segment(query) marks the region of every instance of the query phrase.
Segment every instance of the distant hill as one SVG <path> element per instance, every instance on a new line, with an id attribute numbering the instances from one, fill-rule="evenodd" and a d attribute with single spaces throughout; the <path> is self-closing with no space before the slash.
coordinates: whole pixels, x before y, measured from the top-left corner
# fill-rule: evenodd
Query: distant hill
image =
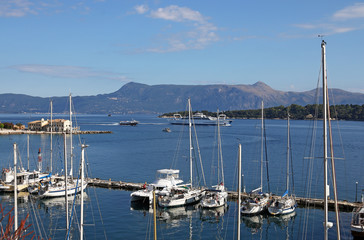
<path id="1" fill-rule="evenodd" d="M 186 109 L 187 97 L 191 98 L 193 110 L 200 110 L 215 111 L 218 107 L 221 111 L 230 110 L 234 110 L 255 109 L 260 108 L 261 101 L 264 100 L 265 107 L 272 107 L 281 105 L 286 106 L 292 104 L 305 105 L 315 103 L 315 96 L 316 90 L 301 92 L 287 92 L 275 90 L 261 81 L 251 85 L 154 85 L 149 85 L 131 82 L 121 87 L 118 91 L 108 94 L 102 94 L 94 96 L 83 96 L 73 97 L 73 103 L 77 113 L 101 114 L 142 113 L 151 113 L 156 114 L 177 111 L 182 111 Z M 50 112 L 49 103 L 49 98 L 34 97 L 20 94 L 0 94 L 0 113 L 45 113 Z M 333 104 L 364 104 L 364 94 L 348 92 L 338 89 L 330 89 L 335 97 Z M 57 113 L 68 112 L 68 97 L 53 97 L 53 111 Z"/>

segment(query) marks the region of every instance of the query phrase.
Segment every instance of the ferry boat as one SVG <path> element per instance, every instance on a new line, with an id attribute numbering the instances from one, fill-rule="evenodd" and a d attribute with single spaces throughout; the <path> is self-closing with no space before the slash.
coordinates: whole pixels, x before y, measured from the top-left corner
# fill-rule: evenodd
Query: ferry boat
<path id="1" fill-rule="evenodd" d="M 134 126 L 138 124 L 139 122 L 135 120 L 131 120 L 133 121 L 120 121 L 119 125 L 120 124 L 121 125 L 125 125 Z"/>
<path id="2" fill-rule="evenodd" d="M 218 118 L 216 117 L 208 116 L 200 112 L 196 112 L 198 113 L 193 114 L 191 118 L 191 121 L 192 119 L 194 125 L 199 125 L 214 126 L 218 124 Z M 170 121 L 171 124 L 178 125 L 187 125 L 189 124 L 188 120 L 188 116 L 183 116 L 180 114 L 174 114 L 172 119 Z M 231 126 L 232 120 L 228 120 L 226 115 L 224 114 L 220 114 L 219 117 L 219 125 L 222 126 Z"/>

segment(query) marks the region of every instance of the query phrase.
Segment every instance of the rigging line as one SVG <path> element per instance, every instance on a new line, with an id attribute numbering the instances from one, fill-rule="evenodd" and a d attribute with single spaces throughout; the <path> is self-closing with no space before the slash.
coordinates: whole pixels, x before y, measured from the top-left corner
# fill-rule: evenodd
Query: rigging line
<path id="1" fill-rule="evenodd" d="M 27 205 L 27 209 L 29 213 L 32 213 L 28 215 L 30 215 L 31 222 L 36 223 L 31 225 L 34 226 L 34 232 L 36 236 L 37 231 L 36 233 L 37 229 L 40 236 L 37 237 L 41 237 L 39 238 L 43 239 L 42 232 L 39 226 L 38 220 L 35 212 L 33 208 L 32 203 L 28 204 Z M 28 197 L 31 199 L 31 198 L 29 195 Z M 34 213 L 34 218 L 33 216 Z"/>
<path id="2" fill-rule="evenodd" d="M 341 149 L 343 156 L 344 161 L 346 158 L 345 150 L 344 149 L 344 145 L 342 137 L 341 130 L 340 126 L 339 121 L 336 121 L 337 128 L 339 133 L 338 134 L 340 142 Z M 333 90 L 331 89 L 329 89 L 331 97 L 333 104 L 334 112 L 336 120 L 337 118 L 338 120 L 338 115 L 336 107 L 335 99 L 333 94 Z M 347 165 L 345 160 L 344 165 L 344 176 L 349 176 L 347 174 Z M 348 186 L 347 179 L 346 177 L 344 179 L 344 185 L 347 186 Z M 346 188 L 343 190 L 345 191 L 345 195 L 348 195 L 348 189 Z M 328 95 L 329 97 L 329 94 Z"/>
<path id="3" fill-rule="evenodd" d="M 94 189 L 96 202 L 98 211 L 99 213 L 100 219 L 103 229 L 105 239 L 107 239 L 106 231 L 105 229 L 105 225 L 102 217 L 101 210 L 99 202 L 98 195 L 96 193 L 96 189 Z M 88 156 L 86 151 L 86 168 L 87 172 L 86 170 L 86 175 L 89 176 L 91 175 L 92 177 L 91 168 L 89 167 L 88 160 Z"/>
<path id="4" fill-rule="evenodd" d="M 41 229 L 39 230 L 43 236 L 44 235 L 48 240 L 47 233 L 44 226 L 40 216 L 39 209 L 37 208 L 35 208 L 35 202 L 32 200 L 34 200 L 31 195 L 29 198 L 31 203 L 32 204 L 30 204 L 34 213 L 35 219 L 36 217 L 37 225 L 39 221 L 41 223 L 39 224 Z"/>
<path id="5" fill-rule="evenodd" d="M 331 163 L 332 173 L 333 189 L 334 187 L 335 213 L 336 217 L 337 225 L 336 224 L 337 230 L 338 238 L 340 238 L 340 220 L 339 216 L 338 199 L 337 190 L 336 179 L 335 162 L 334 158 L 333 141 L 332 135 L 331 120 L 329 100 L 328 91 L 327 89 L 327 101 L 328 115 L 329 133 L 330 143 Z"/>
<path id="6" fill-rule="evenodd" d="M 198 155 L 201 167 L 201 171 L 203 179 L 204 184 L 206 187 L 206 182 L 204 172 L 202 160 L 199 144 L 197 134 L 195 123 L 194 126 L 195 139 L 197 147 Z M 193 122 L 194 123 L 194 119 Z"/>
<path id="7" fill-rule="evenodd" d="M 318 116 L 318 110 L 319 88 L 320 78 L 322 67 L 320 63 L 320 68 L 317 81 L 315 96 L 315 107 L 316 105 L 314 116 L 314 121 L 310 122 L 311 127 L 308 129 L 311 129 L 311 134 L 308 133 L 307 136 L 306 142 L 306 146 L 308 146 L 309 150 L 305 150 L 304 152 L 308 151 L 309 152 L 309 156 L 314 156 L 314 149 L 316 137 L 317 122 Z M 312 178 L 313 161 L 311 157 L 310 159 L 307 163 L 307 169 L 304 166 L 302 169 L 301 177 L 306 177 L 306 180 L 303 180 L 305 184 L 304 185 L 304 189 L 303 196 L 309 197 L 311 192 Z M 301 235 L 303 239 L 307 238 L 307 234 L 308 218 L 310 210 L 308 207 L 304 212 L 306 213 L 300 216 L 299 225 L 300 226 L 298 231 L 300 234 L 301 230 L 301 225 L 303 233 L 298 235 Z M 309 138 L 311 135 L 311 144 L 308 144 L 310 139 Z M 309 174 L 305 174 L 305 168 Z M 306 202 L 306 208 L 309 205 Z M 303 161 L 304 164 L 307 161 Z"/>
<path id="8" fill-rule="evenodd" d="M 263 123 L 264 137 L 265 153 L 266 165 L 267 181 L 268 189 L 268 193 L 271 193 L 270 190 L 269 173 L 268 162 L 267 144 L 266 135 L 266 129 L 265 118 L 263 118 L 264 124 Z"/>

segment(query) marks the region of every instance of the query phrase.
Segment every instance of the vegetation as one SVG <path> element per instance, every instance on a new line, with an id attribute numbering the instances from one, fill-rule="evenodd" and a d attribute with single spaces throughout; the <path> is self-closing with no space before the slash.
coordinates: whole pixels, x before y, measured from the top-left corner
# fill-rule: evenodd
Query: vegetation
<path id="1" fill-rule="evenodd" d="M 3 208 L 0 204 L 0 239 L 14 240 L 17 239 L 24 239 L 28 237 L 32 239 L 35 237 L 34 231 L 29 231 L 29 229 L 31 225 L 26 225 L 26 222 L 29 216 L 29 214 L 24 218 L 26 219 L 21 220 L 19 225 L 17 229 L 14 229 L 14 217 L 12 214 L 13 209 L 6 213 L 4 212 L 5 208 Z M 6 222 L 6 218 L 8 219 Z"/>
<path id="2" fill-rule="evenodd" d="M 264 109 L 265 118 L 270 119 L 283 119 L 287 117 L 287 109 L 289 110 L 290 118 L 298 120 L 311 119 L 317 116 L 317 118 L 322 118 L 322 105 L 318 104 L 302 106 L 295 104 L 293 104 L 287 107 L 282 106 L 267 108 Z M 330 106 L 330 110 L 331 118 L 342 120 L 364 121 L 364 105 L 357 105 L 347 104 L 345 105 L 336 105 Z M 256 109 L 254 110 L 242 110 L 226 111 L 222 112 L 229 118 L 251 119 L 260 118 L 261 114 L 261 109 Z M 209 116 L 216 116 L 216 113 L 212 113 L 207 111 L 200 111 Z M 159 117 L 172 117 L 174 113 L 165 113 Z M 186 112 L 177 112 L 183 116 L 185 116 L 189 114 Z"/>

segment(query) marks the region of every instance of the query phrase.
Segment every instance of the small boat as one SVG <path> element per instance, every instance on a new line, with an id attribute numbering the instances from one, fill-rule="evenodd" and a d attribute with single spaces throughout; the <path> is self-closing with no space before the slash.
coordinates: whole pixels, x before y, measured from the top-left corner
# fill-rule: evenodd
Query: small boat
<path id="1" fill-rule="evenodd" d="M 193 154 L 192 137 L 192 126 L 191 117 L 192 113 L 191 102 L 188 98 L 189 120 L 189 136 L 190 166 L 190 182 L 183 186 L 177 186 L 173 187 L 168 194 L 164 196 L 160 196 L 158 202 L 159 206 L 165 208 L 183 206 L 187 205 L 191 205 L 199 202 L 205 193 L 205 192 L 198 188 L 194 187 L 193 182 L 193 169 L 192 158 Z M 203 172 L 203 168 L 201 167 L 202 175 L 204 176 Z M 202 166 L 202 161 L 200 165 Z M 205 178 L 204 181 L 205 183 Z"/>
<path id="2" fill-rule="evenodd" d="M 118 124 L 123 125 L 136 126 L 139 122 L 135 120 L 131 120 L 133 121 L 120 121 L 120 123 Z"/>
<path id="3" fill-rule="evenodd" d="M 249 193 L 249 198 L 242 203 L 241 208 L 241 214 L 244 215 L 254 215 L 261 214 L 267 210 L 268 205 L 270 198 L 270 189 L 267 194 L 263 192 L 263 179 L 264 157 L 264 143 L 265 137 L 264 110 L 264 105 L 262 100 L 261 113 L 261 149 L 260 172 L 260 186 L 257 188 L 251 191 L 250 195 Z M 268 189 L 269 189 L 269 181 L 268 172 L 267 170 L 267 175 Z M 265 152 L 266 150 L 266 145 L 265 147 Z M 268 162 L 266 158 L 266 162 Z"/>
<path id="4" fill-rule="evenodd" d="M 171 129 L 169 128 L 165 128 L 161 131 L 166 132 L 171 132 Z"/>
<path id="5" fill-rule="evenodd" d="M 289 185 L 290 173 L 290 159 L 291 161 L 290 154 L 290 122 L 289 113 L 287 113 L 287 156 L 286 161 L 287 159 L 286 172 L 286 190 L 282 197 L 280 199 L 276 199 L 272 202 L 268 208 L 268 212 L 272 215 L 280 215 L 289 214 L 295 211 L 296 205 L 296 200 L 294 195 L 289 195 L 289 189 L 290 183 Z"/>
<path id="6" fill-rule="evenodd" d="M 67 185 L 66 183 L 65 185 L 64 176 L 61 177 L 57 177 L 52 180 L 54 181 L 47 182 L 43 185 L 41 185 L 38 194 L 40 198 L 44 198 L 59 197 L 65 196 L 66 190 L 66 186 L 67 188 L 67 195 L 76 195 L 76 194 L 81 192 L 81 190 L 83 191 L 87 186 L 87 182 L 83 182 L 82 190 L 80 182 L 76 183 L 78 182 L 67 181 Z"/>
<path id="7" fill-rule="evenodd" d="M 217 122 L 217 141 L 218 155 L 217 159 L 218 171 L 217 178 L 220 183 L 214 186 L 212 186 L 212 189 L 207 189 L 205 194 L 202 198 L 201 203 L 201 207 L 204 208 L 215 208 L 223 206 L 226 204 L 228 195 L 224 186 L 224 178 L 223 163 L 222 146 L 221 142 L 220 125 L 219 113 L 217 113 L 218 117 Z"/>
<path id="8" fill-rule="evenodd" d="M 351 234 L 355 237 L 353 238 L 357 237 L 360 238 L 360 239 L 364 237 L 364 206 L 362 206 L 362 207 L 354 209 L 352 217 L 351 226 Z"/>

